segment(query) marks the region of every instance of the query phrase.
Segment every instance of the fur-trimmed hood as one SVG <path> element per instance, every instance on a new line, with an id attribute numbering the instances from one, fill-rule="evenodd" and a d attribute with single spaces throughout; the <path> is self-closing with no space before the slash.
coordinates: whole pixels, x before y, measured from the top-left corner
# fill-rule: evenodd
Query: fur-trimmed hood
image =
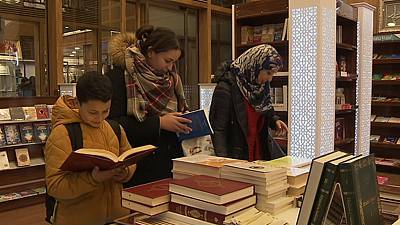
<path id="1" fill-rule="evenodd" d="M 115 65 L 121 66 L 121 67 L 125 68 L 126 63 L 125 62 L 125 57 L 126 49 L 132 45 L 136 44 L 136 38 L 134 33 L 121 33 L 114 36 L 110 39 L 109 46 L 109 53 L 111 57 L 112 63 Z"/>

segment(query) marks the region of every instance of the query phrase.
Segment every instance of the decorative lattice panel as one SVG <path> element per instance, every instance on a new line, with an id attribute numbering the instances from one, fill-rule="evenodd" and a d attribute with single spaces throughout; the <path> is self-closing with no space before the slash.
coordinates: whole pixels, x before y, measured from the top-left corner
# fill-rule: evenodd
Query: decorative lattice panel
<path id="1" fill-rule="evenodd" d="M 216 85 L 215 84 L 211 84 L 203 85 L 200 84 L 200 109 L 206 109 L 210 107 L 211 106 L 212 96 Z"/>

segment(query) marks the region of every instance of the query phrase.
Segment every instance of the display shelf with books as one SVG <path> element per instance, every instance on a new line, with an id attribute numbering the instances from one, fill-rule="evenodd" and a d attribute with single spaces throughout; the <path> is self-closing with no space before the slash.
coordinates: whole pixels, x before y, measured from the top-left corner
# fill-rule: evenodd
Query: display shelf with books
<path id="1" fill-rule="evenodd" d="M 44 202 L 44 193 L 32 195 L 28 190 L 37 188 L 44 187 L 45 183 L 44 179 L 45 175 L 44 148 L 46 141 L 51 129 L 50 121 L 52 106 L 55 103 L 56 97 L 29 97 L 25 99 L 8 98 L 0 103 L 0 178 L 0 208 L 0 212 L 33 204 Z M 20 195 L 15 194 L 20 192 Z"/>
<path id="2" fill-rule="evenodd" d="M 374 153 L 377 157 L 396 160 L 400 159 L 400 141 L 398 140 L 400 132 L 400 93 L 398 89 L 400 82 L 400 41 L 398 41 L 398 34 L 394 33 L 387 33 L 374 35 L 373 56 L 372 98 L 371 107 L 371 135 L 370 152 Z M 400 170 L 392 168 L 392 170 L 388 169 L 392 165 L 385 165 L 384 171 L 400 174 Z M 378 171 L 382 171 L 383 167 L 377 166 Z"/>

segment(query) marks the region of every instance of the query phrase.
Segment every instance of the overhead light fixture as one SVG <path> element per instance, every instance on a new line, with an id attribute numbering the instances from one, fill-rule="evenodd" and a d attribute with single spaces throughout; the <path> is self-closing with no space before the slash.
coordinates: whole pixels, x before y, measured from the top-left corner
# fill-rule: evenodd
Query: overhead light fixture
<path id="1" fill-rule="evenodd" d="M 65 26 L 65 29 L 69 29 L 69 27 L 67 26 Z"/>
<path id="2" fill-rule="evenodd" d="M 73 51 L 70 53 L 75 54 L 76 54 L 76 51 Z"/>
<path id="3" fill-rule="evenodd" d="M 72 57 L 76 56 L 73 54 L 68 55 L 71 57 Z"/>
<path id="4" fill-rule="evenodd" d="M 73 49 L 77 50 L 80 50 L 80 47 L 76 47 Z"/>
<path id="5" fill-rule="evenodd" d="M 389 22 L 388 24 L 387 22 L 387 26 L 392 27 L 396 26 L 397 25 L 393 22 Z"/>
<path id="6" fill-rule="evenodd" d="M 89 29 L 86 29 L 82 30 L 78 30 L 67 32 L 66 31 L 63 35 L 64 37 L 74 35 L 80 34 L 88 32 L 90 32 L 93 30 Z"/>

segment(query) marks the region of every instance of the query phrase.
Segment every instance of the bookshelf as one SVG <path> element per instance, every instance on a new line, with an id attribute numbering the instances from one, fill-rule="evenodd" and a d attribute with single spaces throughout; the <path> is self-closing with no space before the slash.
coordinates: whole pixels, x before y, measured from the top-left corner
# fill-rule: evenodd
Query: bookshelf
<path id="1" fill-rule="evenodd" d="M 400 93 L 398 89 L 400 85 L 400 39 L 396 34 L 388 33 L 384 33 L 374 35 L 373 55 L 373 70 L 372 93 L 371 114 L 376 116 L 375 120 L 371 118 L 371 135 L 380 135 L 379 141 L 371 141 L 370 148 L 370 152 L 375 154 L 377 157 L 391 159 L 400 159 L 400 144 L 392 143 L 385 141 L 385 137 L 400 137 L 400 122 L 386 121 L 376 121 L 378 117 L 395 118 L 400 118 Z M 377 164 L 377 171 L 384 172 L 386 171 L 391 173 L 400 174 L 400 170 L 389 165 L 382 166 Z"/>
<path id="2" fill-rule="evenodd" d="M 22 207 L 34 204 L 43 203 L 45 198 L 45 172 L 44 151 L 45 142 L 37 142 L 27 143 L 7 144 L 0 146 L 0 152 L 6 152 L 10 168 L 0 169 L 0 196 L 0 212 Z M 44 104 L 51 105 L 55 103 L 57 97 L 27 97 L 23 98 L 14 97 L 10 98 L 2 98 L 0 105 L 0 109 L 12 107 L 17 107 L 32 106 L 36 104 Z M 35 120 L 16 120 L 0 121 L 0 127 L 4 127 L 6 125 L 16 125 L 17 129 L 21 125 L 29 123 L 33 124 L 38 123 L 50 123 L 50 119 L 39 119 Z M 30 160 L 30 164 L 26 166 L 18 166 L 15 149 L 26 148 L 28 151 Z"/>
<path id="3" fill-rule="evenodd" d="M 345 97 L 345 103 L 349 104 L 352 108 L 340 109 L 335 111 L 336 118 L 344 118 L 343 128 L 345 134 L 341 140 L 335 140 L 335 148 L 348 152 L 353 153 L 354 149 L 355 121 L 356 95 L 356 86 L 357 74 L 356 70 L 357 50 L 357 19 L 339 15 L 337 15 L 337 24 L 340 28 L 342 36 L 337 39 L 336 50 L 338 63 L 340 58 L 345 58 L 346 70 L 346 77 L 344 74 L 337 76 L 336 83 L 337 88 L 343 88 Z M 244 43 L 243 32 L 242 27 L 254 27 L 275 24 L 285 24 L 285 21 L 288 16 L 288 1 L 265 0 L 267 1 L 260 1 L 250 2 L 243 4 L 235 5 L 234 10 L 234 17 L 233 22 L 235 38 L 234 47 L 234 51 L 236 57 L 248 49 L 259 44 L 268 44 L 276 48 L 282 57 L 284 65 L 282 72 L 288 72 L 289 41 L 286 33 L 286 38 L 269 41 L 253 43 Z M 286 86 L 289 90 L 288 80 L 288 76 L 274 76 L 271 84 L 271 88 L 280 88 Z M 288 115 L 287 110 L 279 111 L 275 110 L 277 115 L 286 122 L 288 121 Z M 278 138 L 278 142 L 283 148 L 287 148 L 287 139 Z M 283 29 L 282 36 L 285 36 L 285 29 Z"/>

